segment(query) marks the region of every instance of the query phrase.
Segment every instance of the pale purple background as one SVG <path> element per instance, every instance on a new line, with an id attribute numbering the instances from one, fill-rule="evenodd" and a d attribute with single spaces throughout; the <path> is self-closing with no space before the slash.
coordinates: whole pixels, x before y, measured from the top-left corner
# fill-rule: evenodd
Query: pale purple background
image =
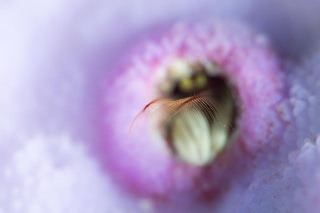
<path id="1" fill-rule="evenodd" d="M 320 51 L 317 44 L 320 33 L 320 2 L 315 0 L 299 1 L 272 0 L 268 1 L 239 0 L 215 1 L 204 0 L 150 1 L 144 0 L 126 1 L 90 1 L 86 0 L 74 1 L 10 1 L 2 0 L 0 4 L 0 191 L 0 213 L 23 212 L 76 212 L 100 213 L 107 212 L 149 212 L 159 207 L 151 205 L 147 198 L 130 198 L 116 187 L 103 167 L 100 158 L 101 152 L 97 151 L 103 142 L 100 137 L 99 122 L 102 107 L 98 104 L 102 94 L 103 78 L 110 69 L 112 62 L 121 56 L 127 46 L 142 34 L 159 26 L 181 20 L 231 19 L 240 20 L 270 37 L 275 47 L 283 58 L 289 87 L 288 99 L 282 104 L 288 108 L 287 115 L 291 122 L 284 133 L 280 155 L 270 154 L 265 165 L 253 171 L 254 181 L 245 185 L 235 186 L 222 197 L 211 205 L 202 207 L 203 212 L 318 212 L 320 204 L 320 138 L 317 146 L 314 142 L 320 127 L 320 94 Z M 165 207 L 165 211 L 172 211 L 177 207 Z"/>

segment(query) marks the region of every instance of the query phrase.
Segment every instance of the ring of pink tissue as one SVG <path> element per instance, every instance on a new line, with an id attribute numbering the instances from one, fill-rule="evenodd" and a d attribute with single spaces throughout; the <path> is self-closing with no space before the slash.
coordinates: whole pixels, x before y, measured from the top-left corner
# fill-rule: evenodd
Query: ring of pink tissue
<path id="1" fill-rule="evenodd" d="M 264 149 L 275 144 L 284 124 L 279 111 L 279 104 L 284 95 L 284 81 L 280 62 L 265 36 L 257 33 L 238 23 L 226 22 L 209 24 L 191 24 L 179 23 L 162 30 L 161 32 L 157 31 L 146 38 L 139 39 L 117 64 L 112 72 L 108 75 L 105 89 L 104 104 L 104 151 L 108 167 L 116 181 L 135 194 L 161 200 L 169 200 L 175 197 L 191 197 L 202 200 L 211 200 L 228 189 L 232 181 L 240 181 L 242 175 L 246 174 L 257 157 Z M 212 61 L 222 68 L 224 73 L 235 85 L 241 104 L 239 108 L 241 114 L 237 121 L 238 134 L 234 142 L 213 161 L 211 165 L 203 167 L 188 165 L 176 159 L 172 154 L 158 130 L 146 122 L 141 123 L 129 137 L 128 132 L 132 121 L 139 111 L 152 100 L 159 97 L 157 82 L 161 68 L 176 58 L 191 61 Z"/>

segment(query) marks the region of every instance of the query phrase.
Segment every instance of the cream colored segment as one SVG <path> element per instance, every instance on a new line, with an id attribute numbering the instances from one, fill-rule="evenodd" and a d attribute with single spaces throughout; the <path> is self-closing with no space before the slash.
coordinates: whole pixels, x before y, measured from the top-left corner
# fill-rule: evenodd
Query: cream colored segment
<path id="1" fill-rule="evenodd" d="M 175 80 L 178 81 L 182 78 L 185 77 L 190 77 L 192 74 L 192 70 L 189 64 L 185 60 L 179 59 L 175 59 L 177 60 L 174 60 L 168 69 L 168 75 L 169 79 Z"/>
<path id="2" fill-rule="evenodd" d="M 197 135 L 199 139 L 201 138 L 201 140 L 197 141 L 198 145 L 199 158 L 200 158 L 201 165 L 203 165 L 207 164 L 211 162 L 213 157 L 216 154 L 212 152 L 211 147 L 211 143 L 210 126 L 207 119 L 205 115 L 198 111 L 194 113 L 196 113 L 198 114 L 197 119 L 195 119 L 199 121 L 197 125 Z M 192 120 L 189 121 L 192 122 Z"/>
<path id="3" fill-rule="evenodd" d="M 220 67 L 216 64 L 210 61 L 206 61 L 202 62 L 202 63 L 205 68 L 208 75 L 211 76 L 218 75 L 216 74 L 220 73 Z"/>
<path id="4" fill-rule="evenodd" d="M 212 142 L 211 146 L 212 150 L 214 153 L 218 153 L 227 145 L 228 139 L 228 128 L 225 128 L 218 125 L 214 125 L 211 132 L 212 132 L 211 136 Z"/>
<path id="5" fill-rule="evenodd" d="M 191 109 L 189 109 L 188 116 L 187 116 L 189 124 L 192 124 L 192 129 L 194 132 L 195 143 L 197 144 L 197 155 L 198 153 L 197 161 L 202 165 L 206 164 L 209 160 L 210 156 L 210 132 L 209 125 L 207 121 L 207 119 L 204 114 L 197 110 Z"/>
<path id="6" fill-rule="evenodd" d="M 215 153 L 212 153 L 211 144 L 211 133 L 209 125 L 206 118 L 203 114 L 196 110 L 187 109 L 189 110 L 187 112 L 181 113 L 174 118 L 172 130 L 172 137 L 173 145 L 179 157 L 184 161 L 194 165 L 202 166 L 210 163 Z"/>
<path id="7" fill-rule="evenodd" d="M 165 68 L 161 67 L 160 67 L 156 69 L 155 75 L 155 79 L 159 79 L 158 86 L 161 92 L 168 93 L 173 90 L 174 82 L 167 79 L 167 70 Z"/>
<path id="8" fill-rule="evenodd" d="M 193 141 L 194 139 L 192 133 L 190 132 L 184 119 L 177 116 L 173 124 L 172 135 L 173 145 L 177 153 L 178 157 L 182 159 L 182 160 L 192 164 L 196 161 L 195 159 L 197 154 L 196 151 L 196 145 Z"/>

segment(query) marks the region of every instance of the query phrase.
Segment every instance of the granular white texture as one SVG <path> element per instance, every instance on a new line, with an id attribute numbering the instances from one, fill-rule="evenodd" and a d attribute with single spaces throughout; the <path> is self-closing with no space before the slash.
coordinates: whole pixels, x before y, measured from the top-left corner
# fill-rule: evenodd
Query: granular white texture
<path id="1" fill-rule="evenodd" d="M 294 147 L 298 145 L 300 148 L 305 139 L 315 137 L 320 131 L 320 91 L 320 56 L 319 51 L 312 57 L 305 58 L 303 63 L 288 65 L 287 69 L 288 73 L 287 80 L 289 83 L 290 88 L 289 93 L 289 99 L 287 102 L 290 112 L 286 112 L 290 115 L 288 128 L 284 135 L 284 142 Z"/>
<path id="2" fill-rule="evenodd" d="M 0 213 L 20 212 L 29 213 L 40 213 L 44 212 L 53 213 L 70 212 L 85 213 L 92 212 L 96 213 L 115 212 L 130 212 L 122 203 L 120 194 L 114 187 L 108 176 L 104 175 L 92 157 L 86 153 L 85 147 L 74 141 L 66 135 L 49 137 L 50 136 L 37 135 L 37 136 L 21 141 L 19 148 L 10 151 L 6 157 L 2 156 L 0 179 Z"/>

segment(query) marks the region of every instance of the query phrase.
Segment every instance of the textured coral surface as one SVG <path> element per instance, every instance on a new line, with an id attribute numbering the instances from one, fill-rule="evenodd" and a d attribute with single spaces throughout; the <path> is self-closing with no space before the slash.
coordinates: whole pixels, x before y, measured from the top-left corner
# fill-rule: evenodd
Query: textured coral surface
<path id="1" fill-rule="evenodd" d="M 128 57 L 129 62 L 122 66 L 116 67 L 106 83 L 105 102 L 106 109 L 104 114 L 106 126 L 104 130 L 106 143 L 106 157 L 117 176 L 136 190 L 141 191 L 145 190 L 158 196 L 165 196 L 177 190 L 185 190 L 189 188 L 196 188 L 200 191 L 203 186 L 208 192 L 211 184 L 209 178 L 216 179 L 207 173 L 213 173 L 220 176 L 237 176 L 225 159 L 220 160 L 229 168 L 225 169 L 214 167 L 204 174 L 200 174 L 204 170 L 184 165 L 176 161 L 168 147 L 160 129 L 146 121 L 140 121 L 140 125 L 136 124 L 128 138 L 128 130 L 134 117 L 149 101 L 159 97 L 159 80 L 167 71 L 166 67 L 177 59 L 193 61 L 213 61 L 222 67 L 223 73 L 228 76 L 235 85 L 240 99 L 239 110 L 241 114 L 238 122 L 239 134 L 235 142 L 238 150 L 241 146 L 245 151 L 241 155 L 253 155 L 260 150 L 273 143 L 280 130 L 283 123 L 278 110 L 281 99 L 285 97 L 283 72 L 280 68 L 280 64 L 275 55 L 270 49 L 267 40 L 263 35 L 254 33 L 239 24 L 226 22 L 218 22 L 214 24 L 197 25 L 178 23 L 161 33 L 157 32 L 157 38 L 146 38 L 147 42 L 136 45 Z M 204 175 L 209 175 L 208 180 L 200 182 Z M 238 161 L 231 157 L 228 161 Z"/>

